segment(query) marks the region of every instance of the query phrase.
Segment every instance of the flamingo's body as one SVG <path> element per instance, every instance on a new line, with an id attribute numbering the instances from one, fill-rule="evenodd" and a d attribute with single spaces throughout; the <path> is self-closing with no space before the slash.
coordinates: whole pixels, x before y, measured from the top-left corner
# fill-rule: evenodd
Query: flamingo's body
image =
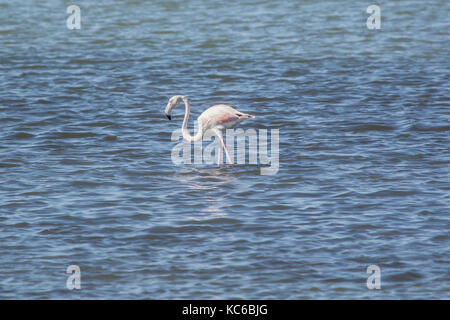
<path id="1" fill-rule="evenodd" d="M 240 112 L 232 107 L 224 104 L 215 105 L 205 110 L 198 118 L 198 132 L 193 136 L 190 135 L 187 129 L 187 125 L 190 111 L 189 101 L 184 96 L 176 95 L 169 99 L 169 101 L 165 109 L 165 114 L 170 121 L 171 119 L 171 110 L 175 107 L 182 101 L 184 102 L 186 110 L 182 126 L 182 133 L 185 140 L 192 142 L 200 140 L 205 132 L 208 130 L 213 130 L 217 135 L 226 154 L 229 163 L 233 164 L 223 140 L 222 135 L 223 130 L 232 128 L 236 126 L 241 122 L 247 119 L 253 119 L 254 116 Z M 218 166 L 220 166 L 221 158 L 221 148 L 219 148 L 218 157 Z"/>

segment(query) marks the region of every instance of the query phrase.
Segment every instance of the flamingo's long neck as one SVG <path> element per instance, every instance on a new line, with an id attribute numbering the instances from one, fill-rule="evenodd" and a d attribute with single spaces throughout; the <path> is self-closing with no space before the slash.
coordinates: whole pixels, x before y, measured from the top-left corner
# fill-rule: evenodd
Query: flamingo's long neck
<path id="1" fill-rule="evenodd" d="M 195 135 L 193 136 L 192 137 L 187 129 L 187 127 L 190 111 L 190 107 L 189 102 L 187 98 L 183 98 L 183 101 L 185 105 L 185 114 L 184 119 L 182 125 L 182 134 L 184 139 L 188 141 L 193 142 L 197 141 L 201 139 L 203 135 L 201 122 L 198 123 L 198 129 Z"/>

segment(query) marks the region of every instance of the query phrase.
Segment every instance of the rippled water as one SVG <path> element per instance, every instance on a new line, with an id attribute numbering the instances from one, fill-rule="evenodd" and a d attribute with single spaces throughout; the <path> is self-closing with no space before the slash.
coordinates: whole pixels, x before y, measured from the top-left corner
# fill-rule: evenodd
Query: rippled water
<path id="1" fill-rule="evenodd" d="M 381 9 L 381 30 L 366 29 L 368 1 L 225 1 L 51 1 L 0 2 L 0 298 L 129 298 L 133 299 L 214 298 L 284 299 L 389 298 L 450 298 L 449 247 L 450 169 L 449 1 L 377 1 Z M 280 129 L 280 167 L 277 175 L 260 175 L 260 166 L 247 164 L 218 168 L 214 165 L 173 165 L 171 132 L 181 126 L 183 108 L 176 109 L 171 123 L 161 113 L 170 96 L 181 93 L 190 99 L 193 119 L 208 106 L 225 102 L 257 117 L 242 124 L 243 128 Z M 72 3 L 81 7 L 81 30 L 66 29 L 66 7 Z M 66 268 L 73 263 L 81 268 L 81 290 L 66 289 Z M 373 264 L 381 268 L 381 290 L 368 290 L 366 268 Z"/>

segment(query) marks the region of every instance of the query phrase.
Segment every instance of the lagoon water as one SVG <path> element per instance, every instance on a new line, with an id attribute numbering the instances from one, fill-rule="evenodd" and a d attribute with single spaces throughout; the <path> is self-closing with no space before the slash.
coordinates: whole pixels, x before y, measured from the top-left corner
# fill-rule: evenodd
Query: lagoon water
<path id="1" fill-rule="evenodd" d="M 223 1 L 40 1 L 24 1 L 19 4 L 1 0 L 0 11 L 0 299 L 46 299 L 442 299 L 450 298 L 449 220 L 450 206 L 450 78 L 448 1 L 377 1 L 381 9 L 381 30 L 366 28 L 368 1 Z M 275 175 L 260 175 L 260 165 L 246 164 L 218 168 L 214 165 L 173 165 L 171 132 L 181 126 L 183 107 L 175 108 L 172 122 L 164 118 L 163 107 L 174 94 L 185 94 L 191 101 L 191 134 L 194 120 L 206 107 L 223 102 L 257 117 L 242 124 L 242 129 L 280 129 L 279 170 Z M 68 30 L 66 8 L 73 3 L 81 7 L 81 30 Z M 67 290 L 67 266 L 76 264 L 81 270 L 81 290 Z M 366 284 L 370 264 L 381 269 L 381 289 L 369 290 Z"/>

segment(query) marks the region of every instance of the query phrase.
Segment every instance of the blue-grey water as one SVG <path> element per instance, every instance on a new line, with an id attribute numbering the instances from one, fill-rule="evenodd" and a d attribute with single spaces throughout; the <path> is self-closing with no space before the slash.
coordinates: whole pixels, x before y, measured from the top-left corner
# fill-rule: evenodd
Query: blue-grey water
<path id="1" fill-rule="evenodd" d="M 142 1 L 0 1 L 0 298 L 7 299 L 341 299 L 450 299 L 449 219 L 450 207 L 450 70 L 449 1 L 269 1 L 265 0 L 239 1 Z M 280 129 L 279 170 L 276 175 L 260 175 L 260 164 L 238 164 L 232 167 L 201 164 L 176 166 L 171 159 L 171 132 L 181 126 L 184 107 L 175 108 L 173 121 L 166 120 L 162 112 L 170 96 L 183 93 L 191 101 L 191 133 L 194 119 L 207 107 L 223 102 L 257 117 L 241 124 L 242 129 Z M 368 30 L 366 8 L 373 3 L 381 7 L 381 29 Z M 81 29 L 68 30 L 66 8 L 73 3 L 81 8 Z M 70 290 L 66 287 L 68 265 L 81 267 L 81 289 Z M 381 289 L 368 290 L 367 283 L 369 265 L 380 267 Z"/>

